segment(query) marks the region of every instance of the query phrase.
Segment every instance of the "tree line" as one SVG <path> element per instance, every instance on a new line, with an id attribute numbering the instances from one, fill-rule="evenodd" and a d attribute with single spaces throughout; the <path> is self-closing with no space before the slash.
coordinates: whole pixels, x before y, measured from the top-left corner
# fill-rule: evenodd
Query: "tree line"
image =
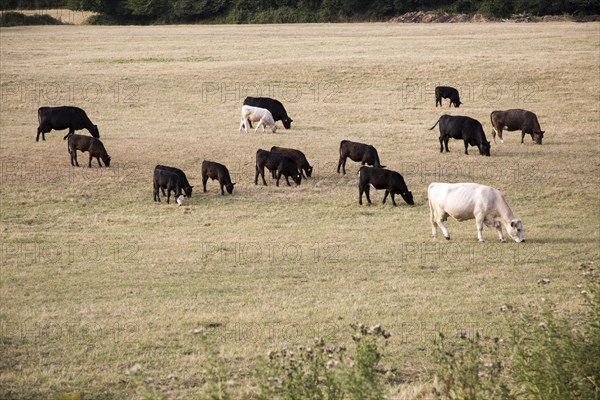
<path id="1" fill-rule="evenodd" d="M 600 2 L 596 0 L 374 0 L 370 1 L 356 0 L 2 0 L 1 9 L 39 9 L 64 8 L 98 12 L 92 23 L 134 23 L 141 24 L 164 23 L 288 23 L 366 21 L 380 21 L 412 11 L 440 11 L 471 14 L 480 13 L 489 17 L 504 18 L 516 13 L 526 13 L 534 15 L 557 15 L 568 14 L 577 16 L 600 14 Z"/>

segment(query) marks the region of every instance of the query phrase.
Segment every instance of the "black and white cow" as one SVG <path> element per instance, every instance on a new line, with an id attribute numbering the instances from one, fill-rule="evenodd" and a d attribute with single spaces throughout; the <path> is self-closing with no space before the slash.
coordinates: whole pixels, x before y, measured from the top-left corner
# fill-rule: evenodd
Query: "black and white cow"
<path id="1" fill-rule="evenodd" d="M 260 108 L 264 108 L 270 111 L 275 122 L 281 120 L 286 130 L 290 128 L 293 121 L 288 115 L 286 110 L 281 102 L 275 99 L 267 97 L 246 97 L 244 101 L 243 105 L 246 105 Z M 252 127 L 251 121 L 249 125 L 251 129 Z"/>

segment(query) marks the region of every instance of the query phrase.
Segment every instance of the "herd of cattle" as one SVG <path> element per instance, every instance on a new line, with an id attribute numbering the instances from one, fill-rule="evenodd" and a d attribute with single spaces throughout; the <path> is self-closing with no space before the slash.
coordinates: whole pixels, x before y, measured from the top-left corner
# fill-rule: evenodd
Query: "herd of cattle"
<path id="1" fill-rule="evenodd" d="M 443 223 L 451 216 L 460 221 L 470 219 L 476 219 L 478 241 L 483 241 L 482 229 L 484 225 L 496 228 L 499 238 L 503 243 L 502 226 L 516 242 L 524 241 L 524 229 L 521 220 L 516 218 L 500 192 L 492 187 L 471 183 L 431 183 L 428 189 L 428 199 L 433 237 L 437 237 L 437 228 L 441 229 L 445 238 L 450 239 L 449 232 Z M 39 126 L 37 130 L 36 141 L 52 130 L 69 130 L 63 139 L 68 139 L 68 149 L 72 166 L 78 166 L 76 151 L 89 152 L 88 168 L 95 157 L 101 168 L 100 158 L 109 168 L 111 159 L 99 137 L 98 127 L 91 122 L 84 110 L 76 107 L 64 106 L 60 107 L 41 107 L 38 111 Z M 401 175 L 381 165 L 377 150 L 372 145 L 344 140 L 340 142 L 337 172 L 346 174 L 345 166 L 347 158 L 362 164 L 358 173 L 359 202 L 361 206 L 363 194 L 371 205 L 370 187 L 384 191 L 383 204 L 390 197 L 396 207 L 395 195 L 399 194 L 408 205 L 414 205 L 413 197 Z M 266 187 L 265 167 L 269 170 L 278 187 L 282 175 L 290 187 L 289 177 L 299 186 L 302 179 L 311 177 L 313 168 L 301 150 L 274 146 L 269 150 L 258 149 L 256 153 L 255 185 L 260 177 Z M 490 156 L 490 144 L 487 140 L 481 123 L 475 119 L 465 116 L 442 115 L 430 130 L 439 125 L 440 152 L 447 151 L 449 138 L 463 140 L 466 154 L 469 146 L 477 146 L 481 155 Z M 281 121 L 286 129 L 290 129 L 292 121 L 281 102 L 267 97 L 246 97 L 241 112 L 240 132 L 256 123 L 255 133 L 261 128 L 269 127 L 274 134 L 277 130 L 276 121 Z M 491 112 L 492 136 L 495 143 L 496 133 L 503 144 L 502 131 L 521 130 L 521 144 L 526 134 L 530 134 L 535 144 L 542 144 L 543 134 L 536 115 L 528 110 L 514 109 Z M 172 191 L 178 205 L 182 205 L 184 197 L 192 197 L 192 187 L 182 169 L 158 164 L 154 169 L 153 182 L 154 201 L 160 202 L 160 190 L 169 204 Z M 221 195 L 233 193 L 234 186 L 227 167 L 220 163 L 204 160 L 201 168 L 203 189 L 205 193 L 208 179 L 219 181 Z M 446 86 L 439 86 L 435 88 L 436 106 L 442 105 L 442 99 L 450 99 L 450 106 L 460 107 L 461 103 L 457 89 Z M 92 136 L 78 135 L 73 132 L 83 129 L 88 130 Z"/>

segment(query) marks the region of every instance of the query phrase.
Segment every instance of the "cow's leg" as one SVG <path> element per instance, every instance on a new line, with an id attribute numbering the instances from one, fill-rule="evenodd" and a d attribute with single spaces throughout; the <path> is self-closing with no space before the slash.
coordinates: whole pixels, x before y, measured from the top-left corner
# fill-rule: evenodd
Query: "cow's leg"
<path id="1" fill-rule="evenodd" d="M 340 157 L 338 164 L 337 171 L 337 173 L 340 173 L 340 167 L 344 167 L 343 170 L 344 175 L 345 173 L 345 157 Z"/>
<path id="2" fill-rule="evenodd" d="M 368 185 L 365 186 L 364 191 L 368 204 L 372 204 L 370 197 L 370 186 Z"/>
<path id="3" fill-rule="evenodd" d="M 208 180 L 208 176 L 203 176 L 202 180 L 203 188 L 203 192 L 205 193 L 207 191 L 206 186 Z"/>
<path id="4" fill-rule="evenodd" d="M 449 232 L 443 223 L 443 218 L 439 217 L 435 220 L 436 223 L 442 231 L 443 234 L 446 239 L 446 240 L 450 240 L 450 236 Z"/>
<path id="5" fill-rule="evenodd" d="M 437 229 L 436 218 L 435 218 L 433 209 L 431 203 L 429 204 L 430 210 L 430 222 L 432 230 L 432 237 L 435 239 L 437 239 Z"/>
<path id="6" fill-rule="evenodd" d="M 279 184 L 279 183 L 281 175 L 281 171 L 278 170 L 275 178 L 276 180 L 276 185 L 278 188 Z M 288 183 L 289 185 L 289 182 Z"/>
<path id="7" fill-rule="evenodd" d="M 256 127 L 255 132 L 253 133 L 257 133 L 258 129 L 262 126 L 263 128 L 263 132 L 265 131 L 263 122 L 261 119 Z"/>
<path id="8" fill-rule="evenodd" d="M 67 139 L 69 136 L 74 134 L 75 133 L 75 129 L 72 129 L 74 128 L 70 126 L 69 129 L 68 133 L 63 137 L 63 140 Z"/>
<path id="9" fill-rule="evenodd" d="M 477 235 L 479 242 L 484 242 L 483 233 L 484 221 L 484 217 L 482 216 L 476 216 L 476 221 Z"/>
<path id="10" fill-rule="evenodd" d="M 101 160 L 100 162 L 100 157 L 96 157 L 99 167 L 102 167 Z"/>
<path id="11" fill-rule="evenodd" d="M 495 224 L 496 229 L 498 233 L 500 242 L 505 243 L 506 241 L 506 240 L 503 235 L 502 229 L 502 225 L 498 220 Z"/>
<path id="12" fill-rule="evenodd" d="M 364 188 L 363 186 L 359 184 L 359 205 L 363 205 L 362 198 L 364 192 Z"/>
<path id="13" fill-rule="evenodd" d="M 222 195 L 224 195 L 224 184 L 220 182 L 221 194 Z"/>
<path id="14" fill-rule="evenodd" d="M 388 194 L 390 193 L 389 190 L 386 189 L 384 195 L 383 199 L 382 204 L 385 204 L 387 199 Z"/>
<path id="15" fill-rule="evenodd" d="M 264 167 L 260 169 L 260 172 L 264 186 L 268 186 L 267 185 L 265 178 Z"/>
<path id="16" fill-rule="evenodd" d="M 468 148 L 469 144 L 468 141 L 465 140 L 464 142 L 465 150 L 465 154 L 468 155 Z"/>
<path id="17" fill-rule="evenodd" d="M 521 144 L 525 143 L 524 142 L 524 138 L 526 134 L 523 130 L 521 133 Z"/>
<path id="18" fill-rule="evenodd" d="M 166 196 L 166 193 L 164 188 L 162 186 L 160 189 L 162 192 L 163 196 Z"/>
<path id="19" fill-rule="evenodd" d="M 300 171 L 303 179 L 307 179 L 307 176 L 305 174 L 304 169 L 300 168 Z"/>
<path id="20" fill-rule="evenodd" d="M 500 139 L 501 144 L 504 144 L 503 136 L 502 133 L 503 135 L 503 130 L 504 129 L 500 128 L 498 130 L 498 136 Z"/>
<path id="21" fill-rule="evenodd" d="M 291 185 L 289 181 L 289 176 L 287 175 L 285 175 L 285 178 L 288 186 L 292 186 Z"/>
<path id="22" fill-rule="evenodd" d="M 444 149 L 443 144 L 443 137 L 440 136 L 439 138 L 440 146 L 440 153 L 442 153 Z"/>
<path id="23" fill-rule="evenodd" d="M 40 125 L 37 129 L 36 142 L 39 141 L 39 138 L 41 132 L 43 135 L 43 131 L 41 126 Z M 43 140 L 45 140 L 44 134 L 43 136 Z"/>
<path id="24" fill-rule="evenodd" d="M 91 162 L 92 164 L 93 155 L 92 157 L 91 152 L 89 158 L 88 167 L 90 168 L 92 167 Z"/>
<path id="25" fill-rule="evenodd" d="M 170 197 L 172 189 L 168 187 L 167 190 L 167 202 L 169 205 L 170 201 Z"/>
<path id="26" fill-rule="evenodd" d="M 445 136 L 444 139 L 444 144 L 446 153 L 447 152 L 449 152 L 448 145 L 449 140 L 449 136 Z"/>
<path id="27" fill-rule="evenodd" d="M 161 202 L 159 192 L 158 187 L 155 183 L 154 188 L 154 193 L 153 191 L 154 197 L 154 201 L 156 201 Z"/>
<path id="28" fill-rule="evenodd" d="M 496 130 L 494 126 L 492 129 L 491 135 L 493 139 L 495 145 L 496 141 Z"/>
<path id="29" fill-rule="evenodd" d="M 395 201 L 395 195 L 392 191 L 390 194 L 390 196 L 392 200 L 393 206 L 396 207 L 397 205 L 397 203 Z"/>
<path id="30" fill-rule="evenodd" d="M 74 159 L 75 165 L 75 166 L 79 167 L 78 161 L 77 158 L 77 151 L 78 150 L 74 149 L 71 154 L 73 161 Z"/>

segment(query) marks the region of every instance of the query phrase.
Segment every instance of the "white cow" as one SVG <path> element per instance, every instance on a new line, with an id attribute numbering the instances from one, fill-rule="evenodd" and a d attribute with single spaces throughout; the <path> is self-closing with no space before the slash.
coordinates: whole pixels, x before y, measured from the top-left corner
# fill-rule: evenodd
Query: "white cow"
<path id="1" fill-rule="evenodd" d="M 246 133 L 248 133 L 247 127 L 249 124 L 248 120 L 252 122 L 260 121 L 256 127 L 255 132 L 256 133 L 261 125 L 263 128 L 263 133 L 265 130 L 265 125 L 269 126 L 274 134 L 277 128 L 275 122 L 271 113 L 268 109 L 244 105 L 241 112 L 242 116 L 239 131 L 241 132 L 243 127 Z"/>
<path id="2" fill-rule="evenodd" d="M 449 215 L 459 221 L 475 218 L 479 242 L 485 241 L 482 234 L 483 225 L 496 228 L 501 242 L 506 242 L 502 233 L 503 224 L 508 234 L 518 243 L 525 241 L 524 228 L 521 220 L 516 218 L 504 198 L 501 192 L 494 188 L 474 183 L 431 183 L 428 188 L 428 194 L 432 232 L 433 237 L 437 239 L 437 225 L 441 229 L 446 239 L 450 239 L 449 232 L 443 223 Z"/>

